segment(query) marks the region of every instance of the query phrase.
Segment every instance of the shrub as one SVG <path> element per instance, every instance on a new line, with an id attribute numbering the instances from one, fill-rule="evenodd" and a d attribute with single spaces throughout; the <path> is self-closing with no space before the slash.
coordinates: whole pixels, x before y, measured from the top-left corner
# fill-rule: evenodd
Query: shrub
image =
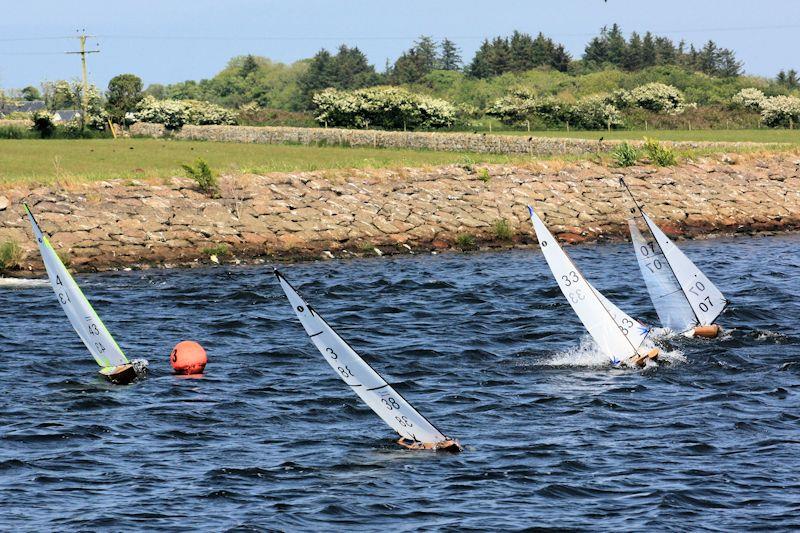
<path id="1" fill-rule="evenodd" d="M 315 94 L 312 99 L 317 111 L 316 118 L 318 122 L 333 126 L 365 128 L 372 126 L 387 129 L 441 128 L 451 126 L 456 118 L 456 108 L 447 101 L 413 93 L 405 89 L 397 87 L 372 87 L 353 91 L 342 91 L 335 89 L 327 89 Z"/>
<path id="2" fill-rule="evenodd" d="M 55 130 L 55 126 L 52 115 L 48 112 L 44 111 L 38 111 L 34 113 L 32 118 L 33 122 L 33 129 L 38 132 L 41 138 L 48 138 L 52 136 Z"/>
<path id="3" fill-rule="evenodd" d="M 631 100 L 633 104 L 644 109 L 656 112 L 661 112 L 671 114 L 681 114 L 685 109 L 686 105 L 684 96 L 676 87 L 660 83 L 650 83 L 634 88 L 631 92 Z"/>
<path id="4" fill-rule="evenodd" d="M 616 147 L 611 153 L 611 155 L 616 165 L 620 167 L 627 167 L 635 165 L 639 156 L 638 150 L 626 142 L 624 142 Z"/>
<path id="5" fill-rule="evenodd" d="M 732 103 L 736 106 L 746 109 L 757 111 L 759 111 L 767 98 L 761 90 L 756 88 L 745 88 L 736 93 L 732 98 Z"/>
<path id="6" fill-rule="evenodd" d="M 236 116 L 234 112 L 220 106 L 206 102 L 191 100 L 158 100 L 147 94 L 137 105 L 137 110 L 133 118 L 138 121 L 163 124 L 167 129 L 177 129 L 186 124 L 201 125 L 236 124 Z"/>
<path id="7" fill-rule="evenodd" d="M 219 196 L 219 186 L 217 178 L 212 172 L 206 161 L 199 157 L 195 162 L 195 166 L 184 164 L 181 165 L 187 176 L 192 179 L 197 183 L 197 187 L 199 191 L 208 196 L 214 198 Z"/>
<path id="8" fill-rule="evenodd" d="M 800 98 L 792 96 L 774 96 L 764 100 L 761 107 L 761 118 L 765 125 L 772 127 L 788 127 L 792 128 L 800 122 Z"/>
<path id="9" fill-rule="evenodd" d="M 461 234 L 456 237 L 456 244 L 460 249 L 464 250 L 473 249 L 476 245 L 476 241 L 475 237 L 469 234 Z"/>
<path id="10" fill-rule="evenodd" d="M 658 166 L 673 166 L 677 164 L 676 155 L 672 150 L 661 146 L 657 140 L 651 138 L 645 139 L 644 149 L 651 161 Z"/>
<path id="11" fill-rule="evenodd" d="M 17 242 L 12 240 L 5 240 L 0 246 L 0 271 L 14 268 L 19 266 L 23 258 L 23 251 Z"/>
<path id="12" fill-rule="evenodd" d="M 531 119 L 542 119 L 547 125 L 559 124 L 568 119 L 569 106 L 551 96 L 536 96 L 532 90 L 522 87 L 510 89 L 509 94 L 494 101 L 487 111 L 487 115 L 496 117 L 505 124 L 511 125 L 518 124 Z"/>
<path id="13" fill-rule="evenodd" d="M 570 123 L 578 128 L 591 129 L 598 129 L 622 126 L 623 122 L 620 112 L 616 107 L 608 102 L 608 95 L 600 94 L 585 97 L 579 100 L 570 110 Z"/>
<path id="14" fill-rule="evenodd" d="M 478 172 L 478 179 L 485 183 L 487 183 L 490 181 L 491 177 L 487 168 L 481 168 Z"/>
<path id="15" fill-rule="evenodd" d="M 509 240 L 513 237 L 513 233 L 506 219 L 497 219 L 493 224 L 493 230 L 496 238 L 500 240 Z"/>
<path id="16" fill-rule="evenodd" d="M 12 125 L 7 126 L 0 126 L 0 139 L 21 139 L 26 137 L 26 131 L 22 128 L 18 126 Z"/>
<path id="17" fill-rule="evenodd" d="M 225 244 L 219 244 L 209 247 L 203 249 L 201 252 L 209 256 L 226 257 L 229 253 L 229 247 Z"/>

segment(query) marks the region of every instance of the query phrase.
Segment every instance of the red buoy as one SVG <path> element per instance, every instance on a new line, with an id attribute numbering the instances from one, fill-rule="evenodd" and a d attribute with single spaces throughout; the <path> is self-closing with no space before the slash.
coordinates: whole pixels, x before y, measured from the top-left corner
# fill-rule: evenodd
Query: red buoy
<path id="1" fill-rule="evenodd" d="M 176 345 L 171 353 L 170 361 L 175 373 L 185 375 L 198 374 L 202 373 L 207 363 L 207 357 L 206 352 L 201 345 L 194 341 L 182 341 Z"/>

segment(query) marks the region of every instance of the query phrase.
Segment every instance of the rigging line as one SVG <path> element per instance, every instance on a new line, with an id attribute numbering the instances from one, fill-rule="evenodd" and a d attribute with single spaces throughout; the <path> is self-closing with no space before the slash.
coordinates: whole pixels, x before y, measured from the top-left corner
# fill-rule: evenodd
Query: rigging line
<path id="1" fill-rule="evenodd" d="M 670 271 L 677 282 L 683 295 L 696 319 L 698 325 L 702 324 L 701 320 L 691 303 L 682 284 L 676 274 L 669 259 L 655 236 L 655 232 L 653 230 L 644 214 L 642 207 L 640 206 L 629 187 L 622 177 L 619 178 L 620 183 L 624 186 L 630 196 L 652 236 L 661 251 L 665 261 L 669 267 Z"/>

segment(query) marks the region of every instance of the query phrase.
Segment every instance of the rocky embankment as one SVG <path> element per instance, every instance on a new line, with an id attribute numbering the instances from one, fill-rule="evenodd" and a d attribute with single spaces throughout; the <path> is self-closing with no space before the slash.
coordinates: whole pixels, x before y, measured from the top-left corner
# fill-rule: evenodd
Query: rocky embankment
<path id="1" fill-rule="evenodd" d="M 23 219 L 21 201 L 28 201 L 55 247 L 76 270 L 196 264 L 211 260 L 236 261 L 263 258 L 323 258 L 382 253 L 408 253 L 421 250 L 533 244 L 526 204 L 535 205 L 555 234 L 569 243 L 627 237 L 626 219 L 632 204 L 618 183 L 622 176 L 653 217 L 671 236 L 686 236 L 800 229 L 800 156 L 786 153 L 762 156 L 719 156 L 670 168 L 639 167 L 609 168 L 586 162 L 570 164 L 549 161 L 528 167 L 485 165 L 417 169 L 222 176 L 220 198 L 210 198 L 197 191 L 191 181 L 181 178 L 157 182 L 123 180 L 36 188 L 17 187 L 0 189 L 0 244 L 11 242 L 19 245 L 17 274 L 42 269 L 27 220 Z"/>

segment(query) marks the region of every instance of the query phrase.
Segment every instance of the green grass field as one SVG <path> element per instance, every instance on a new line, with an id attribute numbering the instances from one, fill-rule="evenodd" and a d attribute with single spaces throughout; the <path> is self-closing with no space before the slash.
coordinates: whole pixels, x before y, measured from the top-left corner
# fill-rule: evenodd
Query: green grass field
<path id="1" fill-rule="evenodd" d="M 550 137 L 558 137 L 596 139 L 601 138 L 615 140 L 641 140 L 646 137 L 668 141 L 747 142 L 770 143 L 785 143 L 800 144 L 800 130 L 776 129 L 753 129 L 749 130 L 634 130 L 598 131 L 537 131 L 533 132 L 521 131 L 502 131 L 496 133 L 505 134 Z"/>
<path id="2" fill-rule="evenodd" d="M 91 140 L 0 140 L 0 183 L 32 182 L 47 183 L 57 180 L 98 180 L 120 178 L 141 178 L 183 175 L 180 167 L 181 163 L 192 163 L 199 157 L 204 158 L 216 173 L 239 172 L 264 173 L 278 171 L 290 172 L 328 169 L 420 167 L 456 163 L 502 163 L 530 159 L 523 156 L 517 157 L 488 154 L 385 149 L 225 143 L 197 141 L 172 141 L 152 139 L 95 139 Z"/>
<path id="3" fill-rule="evenodd" d="M 0 140 L 0 184 L 20 183 L 49 183 L 57 180 L 68 181 L 99 180 L 121 178 L 158 178 L 182 175 L 180 164 L 191 163 L 202 156 L 216 173 L 257 173 L 347 169 L 352 168 L 390 168 L 431 166 L 458 163 L 507 163 L 532 161 L 529 156 L 508 156 L 504 155 L 372 148 L 322 147 L 144 139 L 39 140 L 35 139 L 9 140 Z M 641 139 L 646 136 L 664 140 L 745 141 L 800 144 L 800 132 L 793 130 L 748 130 L 672 131 L 563 132 L 559 131 L 513 132 L 522 135 L 600 139 Z M 697 151 L 681 151 L 680 155 L 714 152 L 715 148 Z M 776 149 L 774 144 L 765 148 Z"/>

